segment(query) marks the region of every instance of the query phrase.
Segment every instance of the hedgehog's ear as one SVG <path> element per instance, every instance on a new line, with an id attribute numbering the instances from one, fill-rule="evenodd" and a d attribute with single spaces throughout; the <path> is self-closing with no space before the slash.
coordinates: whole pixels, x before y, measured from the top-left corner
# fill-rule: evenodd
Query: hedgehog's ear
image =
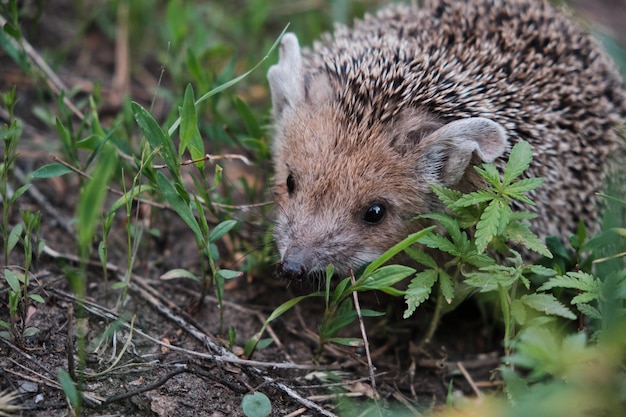
<path id="1" fill-rule="evenodd" d="M 295 34 L 291 33 L 287 33 L 282 37 L 279 53 L 279 62 L 270 68 L 267 75 L 270 85 L 273 115 L 276 121 L 280 119 L 285 108 L 288 107 L 294 107 L 301 102 L 304 96 L 304 86 L 302 70 L 302 60 L 299 43 Z"/>
<path id="2" fill-rule="evenodd" d="M 418 146 L 422 150 L 418 166 L 421 174 L 428 182 L 448 186 L 456 185 L 461 180 L 474 154 L 484 162 L 492 162 L 504 153 L 507 141 L 506 133 L 502 125 L 485 118 L 477 117 L 458 120 L 449 123 L 432 132 L 421 141 Z"/>

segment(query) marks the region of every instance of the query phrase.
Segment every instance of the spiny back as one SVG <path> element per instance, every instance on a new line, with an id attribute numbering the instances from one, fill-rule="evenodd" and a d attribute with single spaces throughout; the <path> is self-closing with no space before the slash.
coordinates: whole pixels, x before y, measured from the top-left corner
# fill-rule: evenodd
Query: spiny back
<path id="1" fill-rule="evenodd" d="M 341 25 L 336 26 L 333 36 L 327 35 L 303 56 L 305 72 L 328 74 L 336 99 L 345 116 L 345 129 L 361 130 L 390 122 L 404 109 L 413 106 L 434 115 L 444 122 L 478 116 L 493 120 L 505 128 L 510 139 L 509 148 L 520 138 L 533 144 L 535 159 L 529 175 L 546 177 L 547 182 L 537 196 L 559 216 L 559 221 L 571 232 L 579 216 L 593 225 L 597 207 L 595 193 L 602 189 L 608 155 L 623 151 L 623 142 L 613 130 L 626 115 L 626 97 L 623 83 L 594 40 L 561 14 L 543 2 L 526 0 L 473 0 L 469 1 L 431 0 L 422 8 L 406 5 L 389 6 L 374 16 L 367 16 L 351 29 Z M 548 220 L 546 234 L 562 234 L 561 225 Z"/>

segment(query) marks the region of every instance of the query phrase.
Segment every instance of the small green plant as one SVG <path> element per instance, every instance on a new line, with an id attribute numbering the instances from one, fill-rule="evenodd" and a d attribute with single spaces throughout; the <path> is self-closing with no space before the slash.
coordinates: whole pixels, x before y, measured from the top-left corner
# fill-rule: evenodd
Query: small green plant
<path id="1" fill-rule="evenodd" d="M 376 290 L 395 296 L 401 296 L 406 293 L 394 286 L 401 281 L 415 273 L 415 269 L 407 266 L 399 265 L 385 265 L 389 260 L 433 231 L 434 226 L 412 234 L 385 252 L 376 260 L 366 267 L 357 280 L 352 277 L 344 278 L 331 290 L 331 283 L 334 270 L 331 264 L 326 271 L 326 291 L 320 291 L 291 299 L 275 309 L 265 322 L 261 329 L 247 343 L 244 350 L 246 356 L 251 357 L 256 349 L 261 349 L 271 343 L 271 339 L 260 339 L 269 323 L 283 314 L 305 299 L 313 297 L 323 297 L 326 306 L 320 329 L 320 342 L 317 353 L 318 357 L 323 350 L 325 344 L 331 342 L 346 345 L 353 345 L 362 343 L 362 339 L 350 338 L 340 338 L 334 337 L 338 331 L 354 321 L 358 316 L 352 304 L 352 293 Z M 374 310 L 361 310 L 361 316 L 379 316 L 383 314 Z"/>
<path id="2" fill-rule="evenodd" d="M 530 290 L 529 274 L 551 276 L 556 274 L 550 269 L 534 265 L 524 265 L 520 254 L 509 247 L 516 245 L 538 253 L 548 258 L 553 257 L 545 244 L 530 230 L 528 221 L 536 215 L 522 211 L 514 211 L 512 207 L 515 202 L 535 205 L 525 194 L 541 185 L 543 180 L 539 178 L 517 179 L 529 167 L 532 157 L 530 145 L 526 142 L 519 142 L 512 149 L 504 170 L 501 174 L 493 163 L 474 168 L 485 181 L 485 188 L 466 194 L 440 186 L 432 185 L 433 190 L 450 212 L 444 213 L 434 213 L 422 215 L 417 218 L 439 222 L 443 227 L 445 234 L 431 234 L 418 242 L 430 250 L 410 247 L 406 252 L 425 269 L 417 273 L 410 283 L 405 296 L 407 307 L 405 317 L 410 316 L 421 303 L 428 299 L 437 282 L 438 286 L 434 315 L 423 340 L 427 342 L 432 338 L 441 315 L 445 310 L 444 300 L 452 309 L 462 299 L 464 294 L 476 289 L 482 292 L 494 292 L 498 294 L 505 327 L 505 340 L 509 343 L 515 334 L 515 318 L 520 322 L 527 308 L 572 318 L 573 314 L 550 294 L 527 294 L 518 299 L 517 293 L 520 283 L 526 290 Z M 436 252 L 444 255 L 436 258 L 447 260 L 442 265 L 432 256 Z"/>
<path id="3" fill-rule="evenodd" d="M 41 214 L 25 210 L 20 211 L 22 221 L 11 228 L 9 216 L 18 198 L 24 194 L 30 187 L 29 183 L 23 185 L 13 192 L 10 191 L 11 183 L 10 179 L 15 161 L 17 157 L 17 147 L 22 130 L 20 124 L 13 114 L 17 103 L 16 91 L 14 87 L 10 92 L 0 95 L 1 102 L 7 107 L 9 115 L 9 125 L 4 125 L 1 134 L 4 152 L 0 174 L 0 194 L 3 204 L 3 212 L 1 228 L 4 251 L 4 264 L 8 267 L 10 255 L 18 243 L 22 244 L 24 259 L 24 266 L 19 271 L 3 268 L 3 277 L 8 286 L 9 321 L 0 320 L 0 327 L 5 329 L 0 332 L 0 337 L 8 338 L 16 341 L 18 345 L 22 345 L 24 338 L 34 335 L 39 331 L 36 327 L 28 326 L 26 322 L 28 307 L 33 303 L 44 303 L 43 298 L 38 294 L 29 293 L 33 254 L 37 260 L 43 248 L 44 242 L 39 239 L 39 231 L 41 219 Z"/>
<path id="4" fill-rule="evenodd" d="M 255 392 L 257 393 L 245 395 L 242 400 L 241 404 L 243 412 L 246 417 L 265 417 L 271 414 L 272 409 L 270 400 L 266 395 L 260 392 Z"/>

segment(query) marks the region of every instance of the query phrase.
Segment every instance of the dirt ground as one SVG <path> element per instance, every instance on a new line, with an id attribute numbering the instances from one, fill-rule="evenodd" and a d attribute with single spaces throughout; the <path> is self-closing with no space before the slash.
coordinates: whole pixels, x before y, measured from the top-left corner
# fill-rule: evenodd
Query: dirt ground
<path id="1" fill-rule="evenodd" d="M 247 359 L 242 356 L 242 346 L 258 331 L 272 310 L 286 300 L 315 288 L 292 286 L 275 278 L 271 269 L 228 282 L 222 311 L 211 294 L 197 304 L 200 288 L 183 279 L 163 280 L 158 278 L 166 271 L 176 268 L 197 269 L 196 245 L 187 227 L 173 215 L 158 228 L 166 232 L 139 249 L 122 321 L 113 309 L 121 292 L 111 290 L 111 283 L 122 278 L 126 263 L 123 236 L 114 236 L 110 251 L 110 263 L 107 282 L 97 262 L 88 269 L 87 298 L 83 309 L 79 309 L 66 277 L 68 268 L 76 264 L 73 223 L 78 181 L 68 175 L 60 179 L 35 181 L 33 189 L 19 200 L 19 207 L 42 211 L 42 236 L 49 248 L 35 266 L 36 278 L 33 291 L 46 301 L 29 311 L 28 325 L 40 328 L 40 333 L 17 344 L 0 338 L 0 389 L 20 392 L 21 416 L 61 416 L 74 415 L 58 383 L 58 369 L 76 367 L 77 329 L 83 329 L 92 352 L 87 357 L 84 416 L 242 416 L 242 396 L 259 391 L 267 395 L 272 405 L 272 416 L 337 415 L 339 401 L 332 393 L 342 392 L 344 400 L 364 403 L 374 392 L 364 350 L 329 347 L 316 364 L 317 330 L 323 313 L 320 301 L 306 302 L 274 322 L 264 337 L 273 337 L 274 343 Z M 365 322 L 374 364 L 376 389 L 383 406 L 408 412 L 444 405 L 451 383 L 455 395 L 473 396 L 475 387 L 485 391 L 500 389 L 498 382 L 489 379 L 501 355 L 497 329 L 491 328 L 475 305 L 469 301 L 455 313 L 445 317 L 434 340 L 423 349 L 415 348 L 427 325 L 431 308 L 426 305 L 413 321 L 394 320 L 394 316 Z M 17 84 L 21 100 L 17 110 L 25 125 L 17 162 L 18 174 L 24 175 L 51 161 L 49 154 L 59 147 L 58 136 L 33 117 L 31 105 L 43 98 L 6 54 L 0 53 L 0 91 Z M 103 35 L 96 33 L 72 43 L 74 62 L 61 65 L 58 74 L 65 85 L 89 89 L 95 80 L 111 80 L 115 46 L 103 40 Z M 64 1 L 44 2 L 46 19 L 36 32 L 27 34 L 35 49 L 70 43 L 72 18 Z M 626 1 L 576 1 L 593 19 L 608 26 L 619 39 L 626 39 L 624 29 Z M 392 302 L 380 295 L 361 301 L 376 310 L 393 310 Z M 134 100 L 149 102 L 151 96 L 143 85 L 132 85 Z M 0 319 L 8 316 L 6 288 L 0 286 Z M 106 328 L 114 323 L 121 323 L 115 337 L 98 340 Z M 360 337 L 357 325 L 345 329 L 344 336 Z M 229 343 L 228 328 L 237 329 L 234 346 Z M 98 49 L 98 54 L 86 59 L 86 51 Z M 13 225 L 20 219 L 17 208 L 12 214 Z M 118 105 L 111 93 L 111 109 Z M 22 260 L 16 257 L 12 262 L 18 266 Z"/>

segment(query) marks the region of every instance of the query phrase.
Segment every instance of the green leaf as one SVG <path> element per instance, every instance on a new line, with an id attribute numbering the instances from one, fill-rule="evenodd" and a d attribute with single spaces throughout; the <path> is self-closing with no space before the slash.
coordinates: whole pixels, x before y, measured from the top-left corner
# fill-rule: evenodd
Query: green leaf
<path id="1" fill-rule="evenodd" d="M 128 191 L 122 196 L 117 199 L 111 206 L 107 212 L 107 216 L 114 214 L 120 207 L 125 206 L 127 202 L 133 200 L 139 195 L 145 192 L 150 191 L 154 189 L 151 185 L 143 184 L 138 186 L 133 187 L 130 191 Z"/>
<path id="2" fill-rule="evenodd" d="M 547 315 L 554 315 L 573 320 L 576 320 L 576 315 L 571 312 L 568 308 L 559 301 L 551 294 L 539 294 L 535 293 L 522 296 L 520 300 L 527 306 L 538 311 L 542 312 Z"/>
<path id="3" fill-rule="evenodd" d="M 496 188 L 500 188 L 500 176 L 497 169 L 495 165 L 491 164 L 482 164 L 482 167 L 474 166 L 475 170 L 484 178 L 485 178 L 490 185 Z"/>
<path id="4" fill-rule="evenodd" d="M 331 342 L 345 346 L 352 347 L 360 347 L 364 346 L 364 341 L 360 338 L 330 338 L 326 341 Z"/>
<path id="5" fill-rule="evenodd" d="M 415 269 L 402 265 L 386 265 L 367 275 L 363 274 L 353 285 L 348 288 L 348 292 L 370 290 L 379 290 L 387 292 L 394 285 L 415 272 Z"/>
<path id="6" fill-rule="evenodd" d="M 29 298 L 38 303 L 44 304 L 45 302 L 45 300 L 38 294 L 28 294 L 28 298 Z"/>
<path id="7" fill-rule="evenodd" d="M 11 197 L 9 201 L 9 205 L 13 205 L 14 202 L 29 189 L 32 187 L 32 183 L 28 183 L 23 185 L 16 190 Z"/>
<path id="8" fill-rule="evenodd" d="M 527 224 L 519 222 L 510 222 L 503 233 L 504 237 L 510 241 L 518 243 L 548 258 L 552 259 L 553 255 L 547 247 L 529 228 Z"/>
<path id="9" fill-rule="evenodd" d="M 429 234 L 419 240 L 419 243 L 433 249 L 437 249 L 443 252 L 445 252 L 453 256 L 458 256 L 459 252 L 454 244 L 444 236 L 432 234 Z"/>
<path id="10" fill-rule="evenodd" d="M 157 182 L 165 200 L 169 203 L 182 219 L 191 229 L 194 233 L 198 241 L 204 241 L 204 239 L 198 223 L 192 212 L 191 208 L 179 194 L 168 178 L 161 172 L 156 172 Z"/>
<path id="11" fill-rule="evenodd" d="M 193 160 L 204 158 L 204 145 L 198 128 L 197 113 L 192 85 L 188 83 L 184 96 L 180 117 L 181 122 L 180 129 L 180 139 L 179 156 L 181 156 L 188 147 Z M 198 167 L 204 167 L 204 161 L 197 162 Z"/>
<path id="12" fill-rule="evenodd" d="M 225 220 L 217 225 L 213 228 L 209 235 L 209 242 L 215 242 L 221 238 L 227 233 L 237 224 L 237 220 Z"/>
<path id="13" fill-rule="evenodd" d="M 522 301 L 518 299 L 516 299 L 511 302 L 511 314 L 512 316 L 518 324 L 523 325 L 526 321 L 526 309 Z"/>
<path id="14" fill-rule="evenodd" d="M 238 97 L 234 98 L 237 110 L 240 117 L 244 123 L 248 132 L 252 137 L 259 138 L 263 136 L 263 132 L 257 120 L 256 113 L 251 110 L 247 103 L 242 100 Z"/>
<path id="15" fill-rule="evenodd" d="M 98 221 L 101 217 L 101 213 L 107 192 L 107 188 L 117 166 L 117 154 L 115 148 L 111 146 L 105 146 L 100 153 L 100 158 L 93 173 L 91 178 L 80 192 L 77 212 L 78 224 L 78 241 L 81 248 L 86 249 L 91 245 Z"/>
<path id="16" fill-rule="evenodd" d="M 61 387 L 67 398 L 74 408 L 78 407 L 79 403 L 79 396 L 78 391 L 72 379 L 67 371 L 59 367 L 58 372 L 58 378 Z"/>
<path id="17" fill-rule="evenodd" d="M 435 226 L 431 226 L 420 231 L 409 235 L 403 240 L 392 247 L 386 251 L 377 259 L 371 263 L 363 272 L 362 277 L 365 277 L 372 273 L 373 271 L 391 259 L 391 258 L 418 241 L 425 236 L 432 232 L 435 228 Z"/>
<path id="18" fill-rule="evenodd" d="M 22 223 L 18 223 L 12 228 L 10 233 L 8 237 L 7 245 L 8 253 L 11 253 L 14 248 L 19 241 L 23 231 L 23 227 Z"/>
<path id="19" fill-rule="evenodd" d="M 602 316 L 598 309 L 588 304 L 581 303 L 583 304 L 577 304 L 577 306 L 576 306 L 581 313 L 588 317 L 593 318 L 591 319 L 601 320 Z"/>
<path id="20" fill-rule="evenodd" d="M 512 197 L 517 198 L 516 195 L 524 193 L 533 190 L 537 188 L 543 184 L 545 180 L 544 178 L 526 178 L 528 179 L 523 179 L 507 186 L 505 190 L 505 195 Z M 535 204 L 531 202 L 533 206 Z"/>
<path id="21" fill-rule="evenodd" d="M 533 273 L 540 276 L 547 277 L 551 277 L 557 275 L 557 273 L 554 269 L 546 267 L 539 265 L 533 265 L 529 268 L 532 273 Z"/>
<path id="22" fill-rule="evenodd" d="M 153 149 L 159 149 L 165 163 L 168 168 L 177 181 L 179 177 L 179 161 L 174 151 L 172 142 L 169 137 L 164 132 L 149 112 L 136 102 L 132 102 L 131 105 L 135 118 L 147 141 Z"/>
<path id="23" fill-rule="evenodd" d="M 440 288 L 445 299 L 448 304 L 450 304 L 454 298 L 455 293 L 454 284 L 449 274 L 444 270 L 439 270 L 439 282 Z"/>
<path id="24" fill-rule="evenodd" d="M 442 224 L 448 233 L 452 233 L 456 232 L 458 235 L 459 225 L 456 219 L 450 215 L 446 213 L 427 213 L 416 217 L 419 219 L 428 219 L 435 220 Z"/>
<path id="25" fill-rule="evenodd" d="M 457 200 L 461 198 L 463 195 L 461 192 L 454 190 L 438 185 L 434 184 L 430 184 L 430 186 L 433 191 L 439 199 L 447 208 L 454 209 L 455 204 Z"/>
<path id="26" fill-rule="evenodd" d="M 241 403 L 243 412 L 246 417 L 264 417 L 269 416 L 272 410 L 271 402 L 265 394 L 258 392 L 251 395 L 249 394 L 244 396 Z"/>
<path id="27" fill-rule="evenodd" d="M 196 275 L 189 271 L 184 269 L 173 269 L 168 271 L 160 276 L 160 280 L 168 280 L 182 278 L 191 279 L 197 282 L 200 282 L 200 279 Z"/>
<path id="28" fill-rule="evenodd" d="M 274 340 L 271 338 L 263 338 L 265 339 L 260 339 L 256 344 L 256 350 L 260 350 L 265 348 L 269 346 L 273 343 Z"/>
<path id="29" fill-rule="evenodd" d="M 39 179 L 57 177 L 74 172 L 71 169 L 59 163 L 51 163 L 53 164 L 48 164 L 41 167 L 32 173 L 32 177 Z"/>
<path id="30" fill-rule="evenodd" d="M 432 291 L 432 288 L 438 277 L 438 272 L 434 269 L 427 269 L 427 270 L 417 273 L 409 284 L 405 294 L 405 300 L 407 304 L 407 308 L 402 316 L 406 319 L 411 316 L 419 305 L 428 299 Z"/>
<path id="31" fill-rule="evenodd" d="M 504 172 L 503 183 L 506 187 L 517 177 L 521 175 L 529 166 L 532 159 L 532 149 L 530 144 L 525 141 L 520 141 L 515 144 L 511 150 Z"/>
<path id="32" fill-rule="evenodd" d="M 21 40 L 21 32 L 19 28 L 14 25 L 10 22 L 7 21 L 3 26 L 3 31 L 16 40 L 19 41 Z"/>
<path id="33" fill-rule="evenodd" d="M 28 327 L 22 332 L 23 337 L 30 337 L 35 335 L 41 331 L 38 328 L 34 327 Z"/>
<path id="34" fill-rule="evenodd" d="M 415 247 L 408 247 L 404 250 L 412 259 L 421 264 L 429 268 L 436 269 L 438 266 L 435 260 L 428 254 L 422 250 Z"/>
<path id="35" fill-rule="evenodd" d="M 552 278 L 539 287 L 536 291 L 546 291 L 555 288 L 567 288 L 576 289 L 581 291 L 599 294 L 600 288 L 600 282 L 593 275 L 583 272 L 570 272 L 565 275 L 556 276 Z"/>
<path id="36" fill-rule="evenodd" d="M 239 271 L 230 270 L 224 269 L 220 269 L 217 271 L 217 275 L 227 280 L 243 276 L 243 272 Z"/>
<path id="37" fill-rule="evenodd" d="M 500 221 L 503 210 L 503 203 L 497 200 L 492 200 L 484 210 L 476 227 L 475 240 L 476 246 L 479 253 L 483 253 L 488 245 L 496 234 L 500 225 Z"/>
<path id="38" fill-rule="evenodd" d="M 521 377 L 514 371 L 510 368 L 502 365 L 499 370 L 505 383 L 505 389 L 508 399 L 514 404 L 520 404 L 531 391 L 525 379 Z"/>
<path id="39" fill-rule="evenodd" d="M 19 280 L 15 274 L 10 270 L 8 269 L 4 269 L 4 275 L 5 279 L 11 288 L 15 293 L 21 293 L 21 285 Z"/>
<path id="40" fill-rule="evenodd" d="M 276 40 L 272 45 L 266 54 L 253 68 L 241 75 L 213 89 L 206 93 L 198 99 L 195 103 L 197 105 L 220 92 L 225 90 L 231 86 L 236 84 L 258 68 L 264 61 L 268 59 L 272 51 L 277 48 L 283 35 L 287 31 L 288 25 L 287 25 Z M 168 131 L 169 135 L 172 135 L 176 130 L 180 124 L 181 121 L 179 117 L 171 126 Z"/>
<path id="41" fill-rule="evenodd" d="M 493 200 L 495 196 L 492 192 L 485 190 L 480 190 L 464 195 L 456 201 L 452 206 L 456 208 L 466 207 L 474 205 Z"/>
<path id="42" fill-rule="evenodd" d="M 267 319 L 265 323 L 268 324 L 272 321 L 279 317 L 287 311 L 294 307 L 297 304 L 304 299 L 314 297 L 324 296 L 324 292 L 315 292 L 307 295 L 295 297 L 285 302 L 275 309 L 274 310 Z"/>

